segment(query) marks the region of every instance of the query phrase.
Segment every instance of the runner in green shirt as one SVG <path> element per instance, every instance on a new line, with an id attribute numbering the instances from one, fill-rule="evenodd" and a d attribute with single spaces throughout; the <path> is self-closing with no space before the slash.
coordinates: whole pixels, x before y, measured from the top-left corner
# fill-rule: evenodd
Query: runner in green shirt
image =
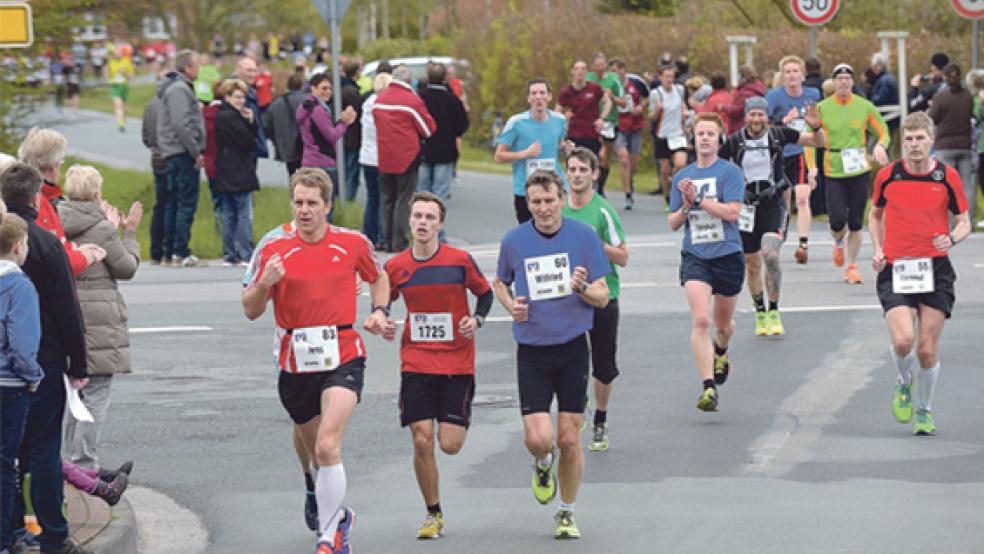
<path id="1" fill-rule="evenodd" d="M 207 104 L 211 102 L 214 98 L 213 86 L 222 78 L 219 69 L 211 63 L 208 54 L 199 54 L 200 58 L 199 72 L 194 83 L 196 98 L 202 103 Z"/>
<path id="2" fill-rule="evenodd" d="M 618 120 L 618 108 L 627 106 L 624 88 L 618 75 L 609 70 L 608 62 L 604 54 L 599 52 L 595 56 L 592 61 L 592 71 L 586 75 L 586 80 L 599 84 L 613 103 L 606 112 L 602 106 L 601 117 L 605 123 L 601 132 L 602 146 L 600 153 L 600 171 L 598 181 L 598 192 L 604 197 L 604 188 L 609 172 L 609 161 L 613 152 Z"/>
<path id="3" fill-rule="evenodd" d="M 618 299 L 620 288 L 618 266 L 624 267 L 628 260 L 628 252 L 621 222 L 615 209 L 606 199 L 594 193 L 592 183 L 598 176 L 599 159 L 587 148 L 577 146 L 567 158 L 568 177 L 570 189 L 561 216 L 579 221 L 593 228 L 602 240 L 611 268 L 606 277 L 609 293 L 609 302 L 605 308 L 595 308 L 593 324 L 590 336 L 596 411 L 594 415 L 593 435 L 588 450 L 595 452 L 608 450 L 609 445 L 607 419 L 608 406 L 614 380 L 619 374 L 616 362 L 616 351 L 619 316 Z"/>
<path id="4" fill-rule="evenodd" d="M 847 266 L 843 279 L 850 284 L 863 284 L 863 279 L 858 272 L 857 259 L 861 245 L 864 214 L 871 187 L 871 166 L 866 151 L 868 129 L 877 134 L 879 140 L 872 153 L 875 160 L 882 166 L 888 163 L 887 149 L 890 143 L 889 131 L 880 113 L 869 101 L 852 93 L 854 82 L 854 70 L 847 64 L 836 65 L 832 73 L 836 93 L 817 105 L 821 126 L 828 142 L 822 163 L 826 186 L 825 194 L 830 233 L 834 239 L 832 259 L 835 266 L 842 267 L 845 261 L 844 241 L 847 237 Z M 816 161 L 812 148 L 807 148 L 804 155 L 809 169 L 810 186 L 814 185 L 817 174 Z"/>

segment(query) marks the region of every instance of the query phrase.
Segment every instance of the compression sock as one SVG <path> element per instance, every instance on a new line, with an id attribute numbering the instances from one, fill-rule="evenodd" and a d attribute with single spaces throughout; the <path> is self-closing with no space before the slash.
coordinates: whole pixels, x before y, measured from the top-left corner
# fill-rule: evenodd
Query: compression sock
<path id="1" fill-rule="evenodd" d="M 915 349 L 911 350 L 907 355 L 901 357 L 896 354 L 894 348 L 890 348 L 890 352 L 897 369 L 902 383 L 909 386 L 912 382 L 913 375 L 910 370 L 915 359 Z"/>
<path id="2" fill-rule="evenodd" d="M 778 306 L 779 304 L 778 300 L 773 301 L 771 299 L 769 302 L 769 311 L 774 311 L 778 310 Z"/>
<path id="3" fill-rule="evenodd" d="M 315 493 L 318 507 L 319 528 L 321 532 L 321 541 L 329 541 L 333 546 L 338 525 L 343 513 L 340 509 L 344 498 L 346 487 L 346 477 L 342 463 L 337 465 L 320 467 L 317 473 L 317 480 Z"/>
<path id="4" fill-rule="evenodd" d="M 310 492 L 314 492 L 315 488 L 315 484 L 313 479 L 310 473 L 305 473 L 304 475 L 306 491 Z"/>
<path id="5" fill-rule="evenodd" d="M 917 373 L 917 391 L 919 398 L 919 407 L 931 411 L 932 409 L 931 405 L 940 370 L 940 364 L 938 361 L 935 366 L 931 368 L 920 368 Z"/>
<path id="6" fill-rule="evenodd" d="M 756 312 L 762 312 L 766 311 L 764 300 L 764 295 L 761 293 L 757 294 L 753 294 L 753 300 L 755 307 Z"/>
<path id="7" fill-rule="evenodd" d="M 427 506 L 427 510 L 429 514 L 441 514 L 442 510 L 439 502 L 435 504 Z"/>
<path id="8" fill-rule="evenodd" d="M 703 380 L 703 387 L 704 389 L 711 388 L 716 389 L 716 385 L 714 380 L 712 379 L 705 379 L 707 380 Z"/>
<path id="9" fill-rule="evenodd" d="M 595 410 L 594 415 L 594 425 L 596 426 L 601 425 L 606 423 L 607 419 L 607 411 Z"/>

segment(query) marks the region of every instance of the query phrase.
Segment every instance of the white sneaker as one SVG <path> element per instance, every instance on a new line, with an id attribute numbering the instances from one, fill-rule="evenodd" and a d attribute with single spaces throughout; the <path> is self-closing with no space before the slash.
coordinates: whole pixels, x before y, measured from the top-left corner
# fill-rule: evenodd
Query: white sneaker
<path id="1" fill-rule="evenodd" d="M 202 261 L 193 255 L 189 255 L 181 260 L 180 267 L 184 268 L 197 267 L 203 267 L 207 266 L 207 262 Z"/>

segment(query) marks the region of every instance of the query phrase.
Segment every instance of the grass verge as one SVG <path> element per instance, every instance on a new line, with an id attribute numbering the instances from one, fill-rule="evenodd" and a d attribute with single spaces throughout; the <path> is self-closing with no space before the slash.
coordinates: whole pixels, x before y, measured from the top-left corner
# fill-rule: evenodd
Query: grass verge
<path id="1" fill-rule="evenodd" d="M 110 98 L 108 85 L 92 88 L 85 88 L 80 95 L 80 108 L 112 114 L 114 110 L 113 100 Z M 130 85 L 129 96 L 126 105 L 126 116 L 141 119 L 143 115 L 143 110 L 155 93 L 155 84 L 150 84 Z"/>

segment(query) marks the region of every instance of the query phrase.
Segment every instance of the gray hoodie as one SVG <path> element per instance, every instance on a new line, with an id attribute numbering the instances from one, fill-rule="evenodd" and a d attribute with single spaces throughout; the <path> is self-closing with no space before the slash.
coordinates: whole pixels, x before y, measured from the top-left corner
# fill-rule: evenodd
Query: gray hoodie
<path id="1" fill-rule="evenodd" d="M 206 145 L 206 134 L 204 120 L 199 103 L 194 93 L 192 82 L 179 72 L 171 71 L 157 83 L 156 94 L 160 101 L 157 117 L 157 146 L 161 157 L 165 159 L 174 155 L 187 154 L 196 160 L 203 152 Z"/>

